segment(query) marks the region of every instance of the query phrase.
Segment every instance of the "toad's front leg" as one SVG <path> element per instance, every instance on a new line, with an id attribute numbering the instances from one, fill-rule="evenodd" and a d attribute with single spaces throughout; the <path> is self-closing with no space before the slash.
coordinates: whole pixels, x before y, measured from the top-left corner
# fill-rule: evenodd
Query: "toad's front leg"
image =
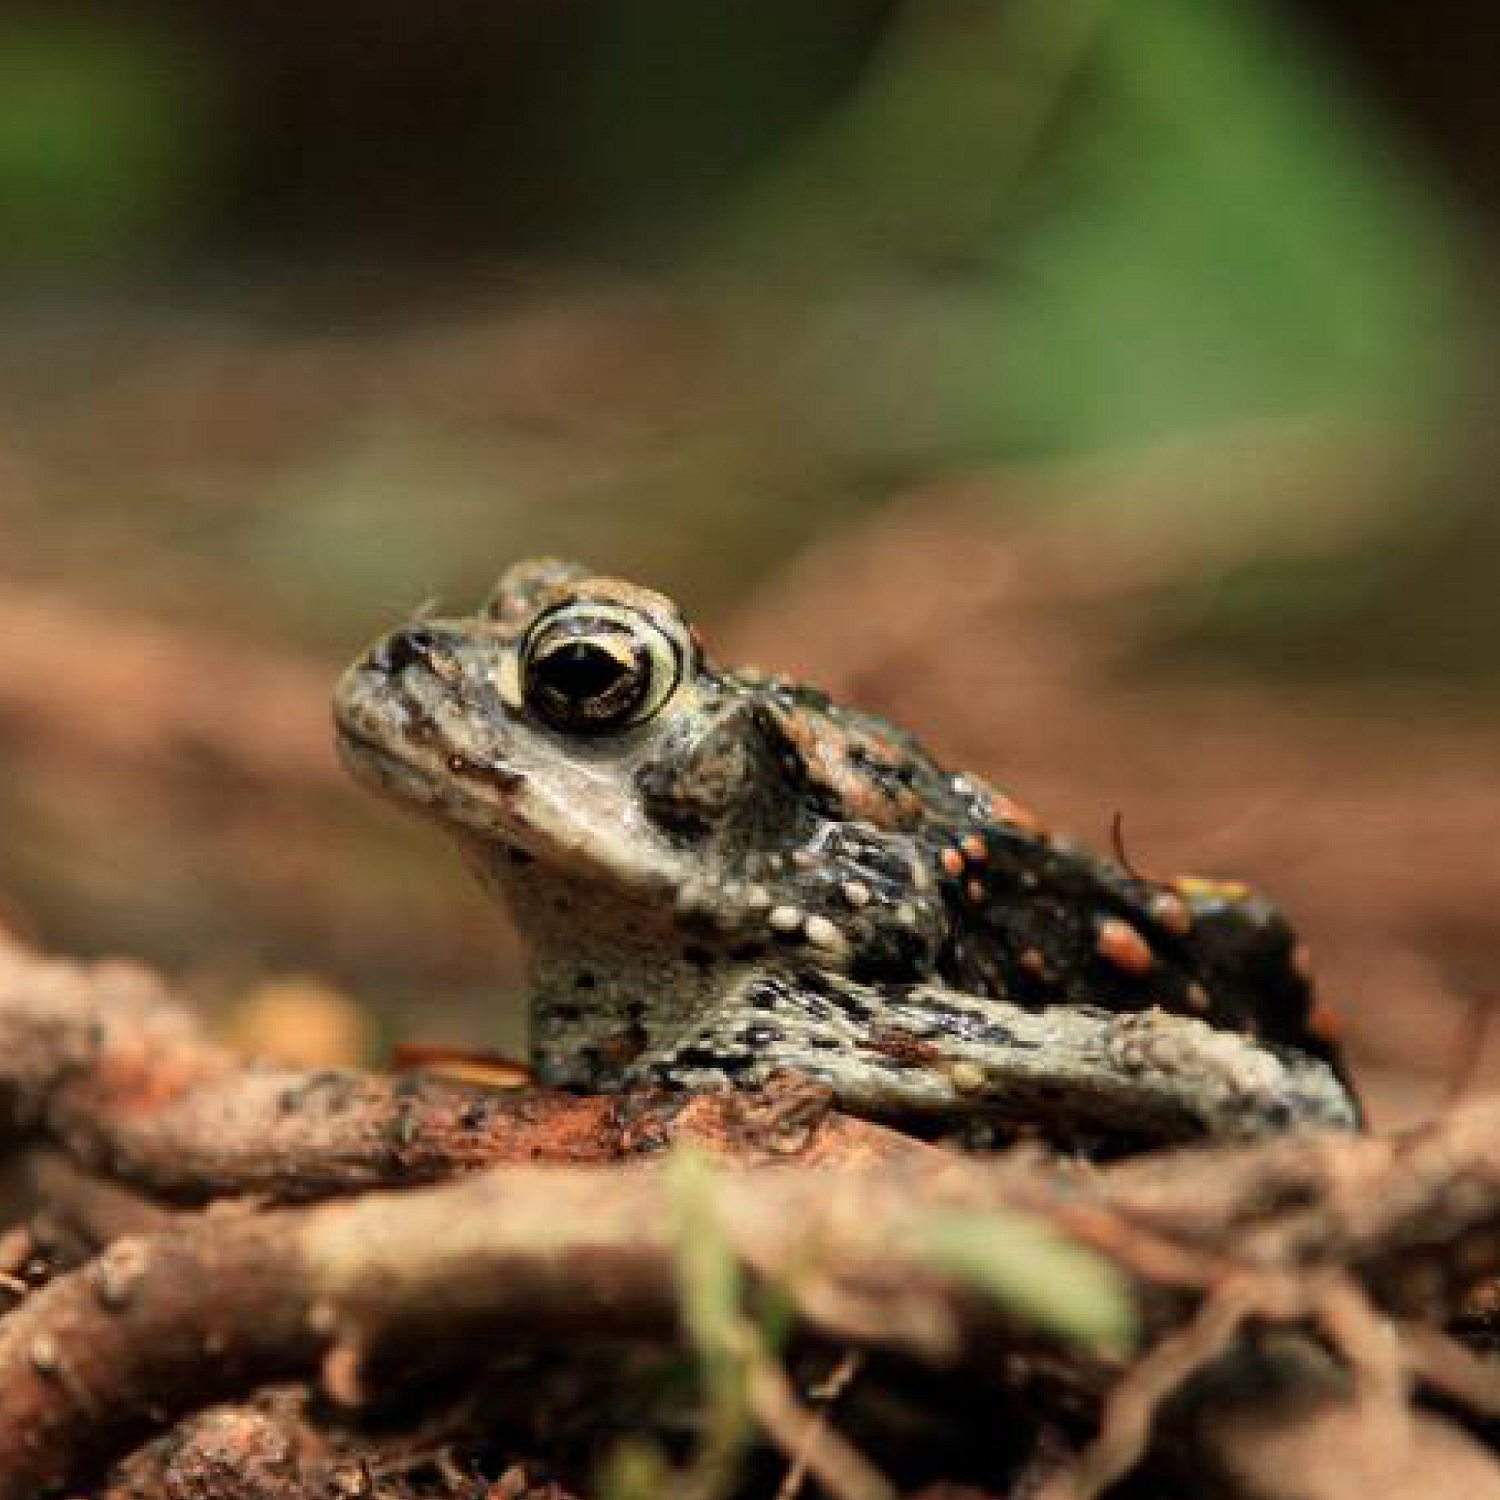
<path id="1" fill-rule="evenodd" d="M 671 1043 L 641 1054 L 624 1073 L 625 1081 L 697 1088 L 757 1085 L 779 1071 L 796 1070 L 830 1086 L 842 1105 L 854 1112 L 887 1117 L 919 1114 L 962 1121 L 980 1118 L 1030 1125 L 1066 1137 L 1089 1131 L 1134 1142 L 1166 1142 L 1197 1137 L 1250 1138 L 1297 1128 L 1357 1129 L 1357 1108 L 1345 1087 L 1327 1063 L 1189 1018 L 1158 1011 L 1124 1012 L 1071 1003 L 1036 1009 L 932 985 L 886 986 L 857 983 L 843 976 L 791 966 L 752 972 L 738 982 L 712 1014 Z"/>

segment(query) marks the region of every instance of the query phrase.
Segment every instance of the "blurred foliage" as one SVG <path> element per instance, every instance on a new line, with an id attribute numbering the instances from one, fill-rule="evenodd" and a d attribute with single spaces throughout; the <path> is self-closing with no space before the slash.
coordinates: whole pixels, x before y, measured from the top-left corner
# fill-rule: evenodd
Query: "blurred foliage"
<path id="1" fill-rule="evenodd" d="M 1462 499 L 1465 450 L 1485 416 L 1460 396 L 1472 382 L 1477 296 L 1458 221 L 1398 137 L 1290 15 L 1262 0 L 831 0 L 825 5 L 505 6 L 482 14 L 381 2 L 350 49 L 347 19 L 252 16 L 228 5 L 41 11 L 0 24 L 0 263 L 15 285 L 0 391 L 24 428 L 47 517 L 28 538 L 39 569 L 102 569 L 133 605 L 212 597 L 215 611 L 321 643 L 342 642 L 426 596 L 470 598 L 503 557 L 531 549 L 574 550 L 653 577 L 701 609 L 745 586 L 813 537 L 896 492 L 978 466 L 1070 462 L 1063 486 L 996 485 L 997 492 L 1131 507 L 1205 534 L 1252 517 L 1249 544 L 1264 553 L 1266 517 L 1286 517 L 1276 548 L 1311 512 L 1393 512 L 1412 525 Z M 1309 632 L 1397 605 L 1407 581 L 1366 560 L 1285 576 L 1262 558 L 1249 581 L 1206 571 L 1171 611 L 1173 639 L 1253 640 L 1257 619 Z M 1175 483 L 1148 468 L 1174 447 L 1188 454 Z M 102 314 L 91 280 L 104 270 L 118 290 Z M 118 295 L 121 266 L 139 270 L 142 293 Z M 23 270 L 52 282 L 47 299 L 31 297 Z M 1435 449 L 1461 455 L 1435 485 Z M 1456 567 L 1466 597 L 1493 592 Z"/>
<path id="2" fill-rule="evenodd" d="M 851 444 L 899 445 L 922 459 L 1068 452 L 1139 444 L 1230 424 L 1339 415 L 1421 420 L 1456 389 L 1465 370 L 1467 305 L 1457 242 L 1441 206 L 1377 120 L 1361 108 L 1305 37 L 1246 0 L 1138 0 L 1127 6 L 1100 0 L 947 0 L 906 9 L 862 86 L 826 128 L 737 213 L 734 242 L 773 275 L 824 276 L 800 373 L 806 391 L 834 391 Z"/>
<path id="3" fill-rule="evenodd" d="M 115 16 L 36 16 L 0 16 L 0 264 L 38 269 L 109 265 L 125 257 L 161 254 L 162 248 L 187 236 L 204 190 L 204 118 L 210 96 L 200 58 L 180 32 Z"/>
<path id="4" fill-rule="evenodd" d="M 1088 1345 L 1102 1354 L 1121 1355 L 1130 1352 L 1138 1333 L 1138 1315 L 1128 1284 L 1113 1264 L 1057 1232 L 1056 1228 L 1013 1211 L 951 1211 L 924 1224 L 917 1253 L 948 1270 L 1010 1312 L 1058 1336 Z"/>
<path id="5" fill-rule="evenodd" d="M 1084 460 L 1096 466 L 1072 499 L 1153 508 L 1176 525 L 1213 530 L 1224 513 L 1297 516 L 1318 500 L 1284 475 L 1321 447 L 1346 455 L 1329 491 L 1358 489 L 1363 506 L 1416 518 L 1461 502 L 1465 451 L 1485 418 L 1470 402 L 1478 295 L 1455 212 L 1323 47 L 1269 0 L 835 0 L 732 8 L 675 0 L 637 8 L 513 3 L 483 13 L 374 4 L 351 51 L 350 17 L 273 17 L 205 4 L 21 12 L 0 22 L 0 262 L 13 281 L 11 363 L 0 353 L 0 391 L 24 426 L 50 513 L 33 546 L 44 568 L 107 559 L 111 578 L 157 602 L 207 569 L 216 605 L 247 622 L 270 617 L 309 641 L 339 640 L 425 595 L 470 596 L 503 553 L 571 548 L 651 575 L 699 605 L 747 583 L 822 529 L 935 475 L 1001 463 Z M 1317 565 L 1287 587 L 1312 610 L 1285 612 L 1275 577 L 1232 589 L 1235 621 L 1378 608 L 1405 579 Z M 140 271 L 135 321 L 99 316 L 89 278 Z M 1172 444 L 1197 446 L 1188 482 L 1139 484 L 1137 465 Z M 333 224 L 345 237 L 333 260 L 308 242 Z M 1174 618 L 1207 620 L 1200 591 Z M 1434 449 L 1460 454 L 1435 485 Z M 39 303 L 21 271 L 55 283 Z"/>
<path id="6" fill-rule="evenodd" d="M 541 223 L 504 217 L 493 232 L 544 247 L 550 213 L 556 245 L 574 257 L 636 249 L 723 273 L 727 264 L 793 301 L 804 321 L 783 375 L 848 445 L 925 462 L 1127 445 L 1216 424 L 1351 410 L 1409 416 L 1453 389 L 1465 350 L 1463 285 L 1448 217 L 1383 123 L 1358 104 L 1333 63 L 1286 17 L 1248 0 L 927 0 L 881 13 L 855 0 L 792 10 L 663 4 L 562 13 L 539 82 L 522 105 L 540 121 L 504 140 L 505 115 L 486 119 L 483 135 L 501 188 L 539 145 L 553 154 L 526 167 L 565 184 L 529 206 Z M 155 240 L 158 259 L 191 237 L 247 151 L 233 112 L 249 107 L 206 9 L 193 27 L 85 11 L 68 18 L 10 19 L 0 29 L 0 261 L 107 259 Z M 380 174 L 381 155 L 411 173 L 414 149 L 370 118 L 367 159 L 317 191 L 336 202 Z M 380 251 L 367 241 L 347 247 L 354 260 Z M 454 54 L 454 74 L 467 79 L 475 64 Z M 422 115 L 392 90 L 394 113 Z M 363 76 L 348 63 L 355 99 Z"/>
<path id="7" fill-rule="evenodd" d="M 650 6 L 596 6 L 579 37 L 560 94 L 562 168 L 572 173 L 575 210 L 595 244 L 657 264 L 732 199 L 768 156 L 793 145 L 857 79 L 887 6 L 867 0 L 822 0 L 814 6 L 795 0 L 766 0 L 747 6 L 703 4 L 703 0 L 654 0 Z"/>

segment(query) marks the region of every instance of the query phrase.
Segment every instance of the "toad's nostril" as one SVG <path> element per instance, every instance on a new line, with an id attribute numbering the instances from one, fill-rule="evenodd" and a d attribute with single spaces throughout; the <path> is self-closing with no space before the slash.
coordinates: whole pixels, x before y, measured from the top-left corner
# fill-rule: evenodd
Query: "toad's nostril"
<path id="1" fill-rule="evenodd" d="M 436 633 L 422 626 L 394 632 L 385 638 L 372 650 L 368 659 L 369 666 L 388 675 L 395 675 L 411 665 L 428 665 L 430 653 L 437 642 Z"/>

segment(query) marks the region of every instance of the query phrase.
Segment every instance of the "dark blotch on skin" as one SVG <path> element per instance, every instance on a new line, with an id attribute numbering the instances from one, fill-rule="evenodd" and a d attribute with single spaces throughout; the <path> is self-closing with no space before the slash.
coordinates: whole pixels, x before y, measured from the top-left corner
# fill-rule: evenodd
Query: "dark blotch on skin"
<path id="1" fill-rule="evenodd" d="M 497 766 L 483 765 L 465 756 L 456 753 L 449 756 L 446 763 L 449 772 L 455 776 L 484 783 L 490 786 L 506 800 L 526 785 L 526 776 L 520 772 Z"/>
<path id="2" fill-rule="evenodd" d="M 755 1062 L 751 1057 L 719 1052 L 704 1046 L 688 1046 L 673 1054 L 670 1065 L 673 1070 L 687 1069 L 692 1070 L 719 1071 L 731 1075 L 744 1072 Z"/>
<path id="3" fill-rule="evenodd" d="M 695 841 L 705 838 L 712 828 L 710 820 L 683 796 L 676 766 L 646 766 L 636 777 L 636 786 L 643 807 L 654 824 L 668 834 L 684 840 Z"/>
<path id="4" fill-rule="evenodd" d="M 873 984 L 886 984 L 917 980 L 929 972 L 928 946 L 921 935 L 906 928 L 889 927 L 879 930 L 857 954 L 850 965 L 850 973 L 857 981 Z"/>
<path id="5" fill-rule="evenodd" d="M 394 632 L 387 636 L 366 659 L 368 667 L 389 676 L 394 676 L 413 666 L 426 666 L 432 652 L 438 643 L 438 636 L 427 627 L 416 626 Z"/>
<path id="6" fill-rule="evenodd" d="M 808 993 L 823 996 L 829 995 L 834 987 L 830 977 L 821 971 L 810 967 L 802 966 L 793 971 L 792 977 L 798 990 Z"/>

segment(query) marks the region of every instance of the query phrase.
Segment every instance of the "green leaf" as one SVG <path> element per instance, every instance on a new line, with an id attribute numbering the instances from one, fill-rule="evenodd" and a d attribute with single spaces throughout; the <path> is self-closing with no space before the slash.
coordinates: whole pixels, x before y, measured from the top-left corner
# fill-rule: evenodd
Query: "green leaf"
<path id="1" fill-rule="evenodd" d="M 949 1212 L 925 1220 L 913 1249 L 918 1256 L 982 1292 L 1009 1311 L 1070 1340 L 1109 1353 L 1127 1353 L 1136 1335 L 1136 1310 L 1126 1280 L 1108 1261 L 1062 1236 L 1049 1225 L 1024 1215 L 995 1210 L 979 1212 Z"/>
<path id="2" fill-rule="evenodd" d="M 739 1267 L 716 1211 L 713 1170 L 701 1153 L 681 1149 L 669 1161 L 667 1179 L 674 1209 L 677 1283 L 682 1321 L 689 1336 L 705 1361 L 721 1362 L 734 1345 L 743 1292 Z"/>

